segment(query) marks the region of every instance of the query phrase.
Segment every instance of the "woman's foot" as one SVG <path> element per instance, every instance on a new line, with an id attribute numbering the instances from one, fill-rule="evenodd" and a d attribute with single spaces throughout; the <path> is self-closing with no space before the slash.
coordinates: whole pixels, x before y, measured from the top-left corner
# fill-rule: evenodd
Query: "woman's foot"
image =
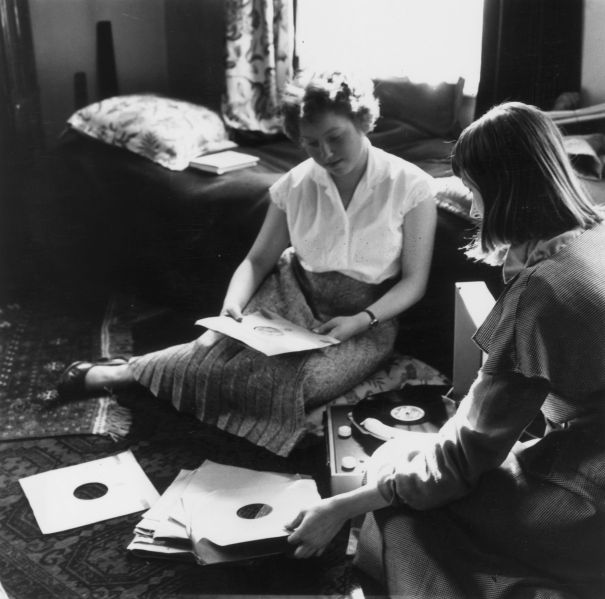
<path id="1" fill-rule="evenodd" d="M 90 368 L 86 374 L 84 383 L 86 389 L 90 391 L 122 388 L 132 385 L 135 381 L 132 371 L 127 361 L 123 360 L 111 363 L 96 363 Z"/>
<path id="2" fill-rule="evenodd" d="M 68 366 L 62 374 L 57 385 L 58 399 L 67 400 L 74 400 L 92 396 L 128 384 L 134 380 L 126 358 L 110 358 L 93 362 L 81 361 L 75 362 Z"/>

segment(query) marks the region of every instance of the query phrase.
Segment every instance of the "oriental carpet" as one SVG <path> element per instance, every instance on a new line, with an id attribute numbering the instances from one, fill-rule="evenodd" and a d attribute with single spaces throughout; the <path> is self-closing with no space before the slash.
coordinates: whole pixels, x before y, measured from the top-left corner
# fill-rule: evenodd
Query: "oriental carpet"
<path id="1" fill-rule="evenodd" d="M 118 405 L 115 398 L 108 395 L 90 400 L 62 404 L 58 401 L 55 386 L 58 376 L 73 361 L 80 359 L 93 359 L 109 354 L 116 355 L 117 350 L 130 350 L 129 338 L 122 335 L 117 324 L 115 300 L 110 300 L 104 314 L 84 314 L 75 318 L 60 308 L 43 303 L 23 305 L 16 302 L 0 306 L 0 412 L 2 416 L 0 423 L 0 440 L 58 436 L 77 434 L 93 434 L 123 436 L 128 432 L 129 412 Z M 115 324 L 117 331 L 111 330 Z"/>
<path id="2" fill-rule="evenodd" d="M 219 462 L 255 469 L 308 474 L 315 477 L 322 496 L 327 490 L 323 441 L 312 436 L 284 459 L 229 435 L 206 427 L 193 418 L 176 412 L 170 405 L 158 401 L 143 390 L 118 395 L 116 406 L 131 413 L 131 428 L 126 435 L 93 434 L 86 400 L 74 412 L 53 407 L 52 386 L 63 364 L 74 359 L 154 349 L 151 339 L 159 343 L 185 341 L 196 331 L 188 331 L 182 320 L 160 310 L 128 321 L 134 324 L 130 332 L 119 328 L 124 319 L 115 312 L 129 309 L 130 303 L 124 302 L 101 313 L 66 315 L 59 309 L 14 303 L 2 307 L 0 330 L 2 341 L 2 398 L 10 398 L 12 431 L 21 426 L 21 434 L 4 435 L 0 450 L 0 583 L 10 599 L 77 599 L 191 598 L 217 596 L 323 596 L 346 597 L 358 587 L 358 575 L 345 554 L 349 531 L 343 530 L 322 557 L 299 561 L 284 555 L 227 565 L 201 566 L 162 559 L 149 559 L 129 555 L 126 548 L 141 514 L 137 513 L 58 533 L 43 535 L 18 481 L 25 476 L 101 458 L 130 449 L 158 492 L 162 493 L 182 468 L 196 468 L 207 458 Z M 34 423 L 29 428 L 22 423 L 30 420 Z M 69 431 L 60 430 L 69 421 Z"/>

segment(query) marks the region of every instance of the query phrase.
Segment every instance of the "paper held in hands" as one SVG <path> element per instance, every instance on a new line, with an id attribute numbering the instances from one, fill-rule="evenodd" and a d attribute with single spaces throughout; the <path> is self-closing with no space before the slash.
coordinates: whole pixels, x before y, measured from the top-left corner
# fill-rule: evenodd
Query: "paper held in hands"
<path id="1" fill-rule="evenodd" d="M 200 319 L 195 323 L 236 339 L 268 356 L 323 348 L 341 342 L 337 339 L 330 336 L 317 334 L 291 322 L 268 310 L 262 310 L 244 316 L 240 323 L 231 317 L 223 316 L 211 317 Z"/>

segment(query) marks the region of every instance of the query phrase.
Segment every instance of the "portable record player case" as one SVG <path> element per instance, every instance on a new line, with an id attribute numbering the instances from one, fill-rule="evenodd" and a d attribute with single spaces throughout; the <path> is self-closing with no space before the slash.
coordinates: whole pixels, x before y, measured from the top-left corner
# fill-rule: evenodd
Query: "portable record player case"
<path id="1" fill-rule="evenodd" d="M 365 462 L 371 455 L 353 435 L 351 422 L 347 416 L 353 407 L 349 405 L 330 406 L 325 413 L 326 446 L 327 467 L 330 479 L 330 495 L 340 494 L 356 488 L 362 485 L 366 470 Z M 343 468 L 343 459 L 348 457 L 356 460 L 355 467 L 351 469 Z M 338 433 L 340 427 L 348 427 L 351 432 L 350 436 L 342 438 Z"/>
<path id="2" fill-rule="evenodd" d="M 353 436 L 351 422 L 348 416 L 352 406 L 330 406 L 325 413 L 326 464 L 330 478 L 330 495 L 338 495 L 361 486 L 366 472 L 366 460 L 372 455 L 366 451 L 361 443 Z M 356 460 L 355 467 L 351 469 L 343 468 L 343 458 L 351 458 Z M 351 430 L 351 435 L 344 438 L 338 435 L 339 428 L 345 426 Z"/>
<path id="3" fill-rule="evenodd" d="M 401 389 L 376 394 L 359 402 L 355 405 L 331 406 L 326 412 L 326 445 L 327 465 L 329 470 L 331 495 L 338 494 L 357 488 L 362 484 L 366 471 L 367 461 L 373 453 L 384 441 L 384 437 L 380 437 L 362 425 L 365 418 L 374 418 L 385 424 L 388 428 L 394 426 L 400 429 L 421 432 L 435 432 L 448 416 L 448 408 L 452 402 L 443 396 L 451 388 L 447 385 L 436 385 L 408 385 Z M 389 412 L 403 408 L 408 413 L 412 414 L 409 420 L 389 417 Z M 421 415 L 414 414 L 417 410 Z"/>
<path id="4" fill-rule="evenodd" d="M 455 287 L 454 351 L 453 356 L 453 386 L 454 396 L 458 401 L 465 396 L 476 376 L 477 372 L 484 362 L 485 355 L 472 339 L 475 332 L 485 319 L 495 304 L 495 300 L 484 282 L 478 281 L 470 282 L 456 282 Z"/>

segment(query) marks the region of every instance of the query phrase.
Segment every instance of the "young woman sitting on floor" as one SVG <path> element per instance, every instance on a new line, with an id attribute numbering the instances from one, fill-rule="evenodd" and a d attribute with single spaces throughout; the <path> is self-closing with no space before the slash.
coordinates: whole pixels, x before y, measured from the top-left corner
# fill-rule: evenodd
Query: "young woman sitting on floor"
<path id="1" fill-rule="evenodd" d="M 302 326 L 338 338 L 342 343 L 316 351 L 267 357 L 227 337 L 208 331 L 195 341 L 124 361 L 116 360 L 109 363 L 75 362 L 64 371 L 57 389 L 63 398 L 76 398 L 137 383 L 150 389 L 154 395 L 171 401 L 176 408 L 283 456 L 303 437 L 305 411 L 336 398 L 375 371 L 391 353 L 397 332 L 397 316 L 423 296 L 431 262 L 436 212 L 429 176 L 416 166 L 372 146 L 366 135 L 373 127 L 379 112 L 371 81 L 358 83 L 337 72 L 312 79 L 305 84 L 293 85 L 283 103 L 284 129 L 288 136 L 302 145 L 309 157 L 278 180 L 269 190 L 271 201 L 265 221 L 252 248 L 231 279 L 221 313 L 238 320 L 245 314 L 265 307 Z"/>

